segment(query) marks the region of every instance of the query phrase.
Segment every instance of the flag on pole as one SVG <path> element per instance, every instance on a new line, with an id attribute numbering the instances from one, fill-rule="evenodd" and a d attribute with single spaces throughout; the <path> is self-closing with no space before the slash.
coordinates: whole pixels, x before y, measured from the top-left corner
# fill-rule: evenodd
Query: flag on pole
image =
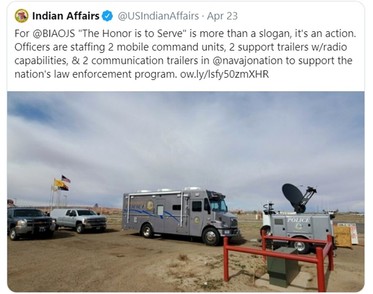
<path id="1" fill-rule="evenodd" d="M 71 183 L 71 180 L 63 175 L 62 174 L 61 179 L 62 181 L 66 182 Z"/>
<path id="2" fill-rule="evenodd" d="M 54 186 L 58 187 L 62 187 L 65 186 L 64 182 L 60 180 L 54 179 Z"/>
<path id="3" fill-rule="evenodd" d="M 68 186 L 64 184 L 62 187 L 58 187 L 59 190 L 68 191 L 69 191 L 69 187 Z"/>

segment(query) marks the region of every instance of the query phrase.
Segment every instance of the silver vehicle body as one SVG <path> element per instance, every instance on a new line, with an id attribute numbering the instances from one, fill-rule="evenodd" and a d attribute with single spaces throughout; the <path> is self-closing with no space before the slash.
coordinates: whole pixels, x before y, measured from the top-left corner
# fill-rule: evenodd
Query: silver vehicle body
<path id="1" fill-rule="evenodd" d="M 302 237 L 310 239 L 326 240 L 328 234 L 333 235 L 333 228 L 332 221 L 329 215 L 325 214 L 309 214 L 289 215 L 274 214 L 270 215 L 265 215 L 263 218 L 263 224 L 271 226 L 271 233 L 276 236 L 293 237 Z M 267 218 L 269 220 L 264 220 Z"/>
<path id="2" fill-rule="evenodd" d="M 272 235 L 282 237 L 302 239 L 309 239 L 326 241 L 328 235 L 334 236 L 333 231 L 333 223 L 332 221 L 335 215 L 327 214 L 305 213 L 306 209 L 306 205 L 317 191 L 314 187 L 308 186 L 304 194 L 300 191 L 298 187 L 286 182 L 282 187 L 282 191 L 285 197 L 294 208 L 294 213 L 276 213 L 272 206 L 274 205 L 271 201 L 264 205 L 263 225 L 261 229 L 261 234 L 264 230 L 268 235 Z M 311 248 L 319 244 L 307 242 L 293 241 L 295 242 L 274 241 L 266 245 L 278 245 L 282 246 L 288 244 L 297 249 L 298 253 L 305 254 L 309 252 Z"/>
<path id="3" fill-rule="evenodd" d="M 333 223 L 330 214 L 314 214 L 310 213 L 300 214 L 296 213 L 288 214 L 273 214 L 265 213 L 263 216 L 263 225 L 262 229 L 266 231 L 266 233 L 276 236 L 295 238 L 314 239 L 327 241 L 327 235 L 334 236 L 333 229 Z M 291 245 L 297 248 L 299 252 L 305 254 L 309 252 L 310 248 L 306 243 L 297 242 Z M 276 243 L 281 245 L 281 241 Z"/>
<path id="4" fill-rule="evenodd" d="M 106 217 L 104 216 L 98 215 L 93 211 L 89 209 L 83 208 L 66 208 L 62 209 L 58 208 L 52 210 L 50 214 L 52 218 L 56 219 L 57 226 L 75 228 L 78 233 L 82 233 L 86 229 L 97 229 L 103 232 L 106 228 Z"/>
<path id="5" fill-rule="evenodd" d="M 151 237 L 154 233 L 161 234 L 171 234 L 202 237 L 203 241 L 208 245 L 218 245 L 224 236 L 231 237 L 239 235 L 237 217 L 229 212 L 225 203 L 223 194 L 195 187 L 179 190 L 173 190 L 165 189 L 154 191 L 142 191 L 134 193 L 126 193 L 123 197 L 123 212 L 122 225 L 124 229 L 133 229 L 138 231 L 145 237 Z"/>

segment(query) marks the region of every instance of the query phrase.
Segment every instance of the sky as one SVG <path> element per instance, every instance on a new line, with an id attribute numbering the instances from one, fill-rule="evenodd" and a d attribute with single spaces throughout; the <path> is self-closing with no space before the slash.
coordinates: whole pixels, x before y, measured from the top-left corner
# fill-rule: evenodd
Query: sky
<path id="1" fill-rule="evenodd" d="M 275 210 L 292 211 L 292 207 L 282 193 L 282 184 L 290 183 L 298 187 L 303 194 L 308 186 L 316 187 L 317 192 L 307 205 L 307 211 L 335 210 L 364 212 L 364 92 L 8 92 L 7 145 L 7 187 L 8 199 L 14 199 L 18 205 L 49 205 L 51 197 L 63 199 L 70 205 L 121 207 L 123 193 L 146 189 L 150 190 L 164 188 L 181 189 L 185 187 L 196 186 L 220 192 L 227 196 L 226 201 L 229 209 L 260 210 L 265 203 L 272 200 Z M 51 192 L 51 186 L 54 179 L 61 179 L 61 174 L 70 179 L 69 191 Z"/>

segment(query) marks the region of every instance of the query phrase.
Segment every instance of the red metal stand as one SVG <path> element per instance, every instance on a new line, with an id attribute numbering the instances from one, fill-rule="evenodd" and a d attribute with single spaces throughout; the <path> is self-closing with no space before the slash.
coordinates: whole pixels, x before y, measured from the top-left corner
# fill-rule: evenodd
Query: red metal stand
<path id="1" fill-rule="evenodd" d="M 262 255 L 264 259 L 268 256 L 312 263 L 316 264 L 317 269 L 318 291 L 321 292 L 326 292 L 325 280 L 324 265 L 324 260 L 327 255 L 329 264 L 328 267 L 329 272 L 334 270 L 333 251 L 332 237 L 329 234 L 327 237 L 327 241 L 323 240 L 314 240 L 308 239 L 292 238 L 273 236 L 267 236 L 262 233 L 262 250 L 258 249 L 245 247 L 240 247 L 228 245 L 228 239 L 226 236 L 224 239 L 224 247 L 223 251 L 224 258 L 223 262 L 224 266 L 224 281 L 229 282 L 229 251 L 234 251 L 244 253 L 254 254 L 258 255 Z M 316 256 L 306 256 L 283 253 L 271 251 L 266 250 L 266 239 L 289 241 L 294 241 L 314 243 L 319 245 L 316 249 Z M 325 246 L 322 248 L 319 246 Z"/>

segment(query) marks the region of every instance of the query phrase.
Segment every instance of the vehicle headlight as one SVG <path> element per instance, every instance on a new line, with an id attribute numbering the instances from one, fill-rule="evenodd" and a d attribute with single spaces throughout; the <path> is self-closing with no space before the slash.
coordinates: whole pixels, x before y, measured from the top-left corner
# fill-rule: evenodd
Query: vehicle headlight
<path id="1" fill-rule="evenodd" d="M 22 219 L 22 220 L 17 221 L 17 225 L 20 226 L 27 226 L 27 220 L 26 219 Z"/>
<path id="2" fill-rule="evenodd" d="M 237 218 L 230 218 L 230 220 L 231 226 L 236 227 L 238 224 Z"/>
<path id="3" fill-rule="evenodd" d="M 84 217 L 82 220 L 83 225 L 84 224 L 86 224 L 86 219 Z"/>

